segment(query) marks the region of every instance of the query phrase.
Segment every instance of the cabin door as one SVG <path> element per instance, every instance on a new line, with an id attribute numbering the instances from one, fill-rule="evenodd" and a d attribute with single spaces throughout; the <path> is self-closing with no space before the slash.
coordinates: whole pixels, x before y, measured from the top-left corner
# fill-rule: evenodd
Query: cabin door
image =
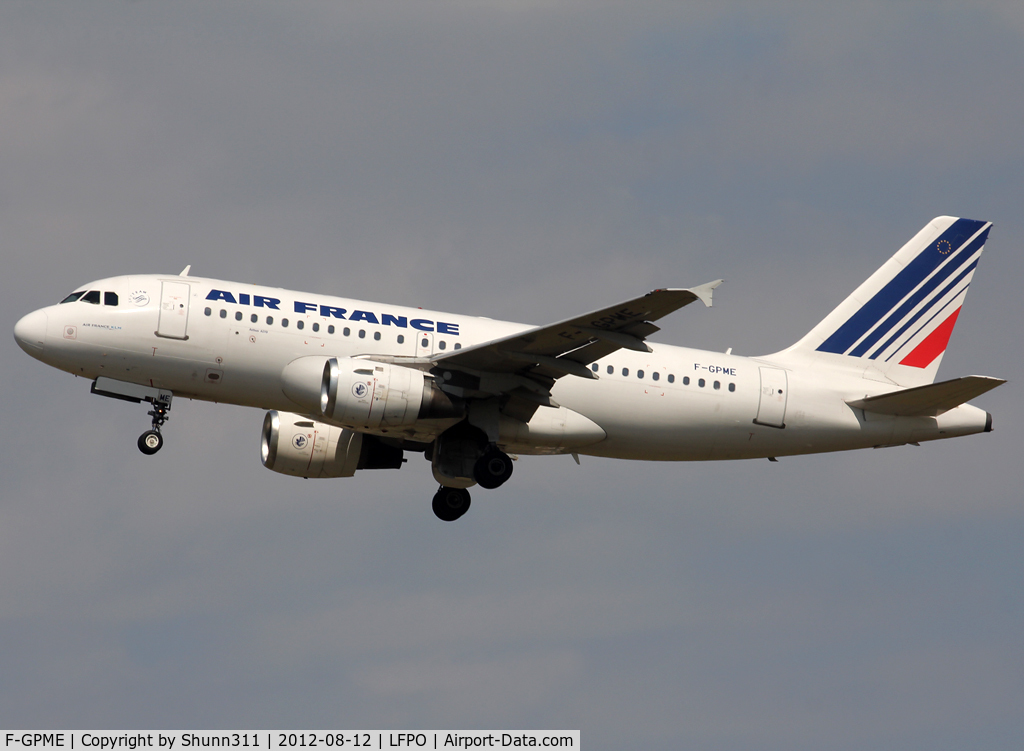
<path id="1" fill-rule="evenodd" d="M 761 385 L 759 406 L 755 423 L 762 425 L 780 428 L 784 428 L 788 393 L 787 375 L 785 370 L 768 367 L 760 367 L 760 375 Z"/>
<path id="2" fill-rule="evenodd" d="M 190 284 L 179 282 L 163 281 L 161 289 L 161 297 L 157 336 L 183 340 L 188 339 L 187 332 L 187 326 L 189 310 Z"/>

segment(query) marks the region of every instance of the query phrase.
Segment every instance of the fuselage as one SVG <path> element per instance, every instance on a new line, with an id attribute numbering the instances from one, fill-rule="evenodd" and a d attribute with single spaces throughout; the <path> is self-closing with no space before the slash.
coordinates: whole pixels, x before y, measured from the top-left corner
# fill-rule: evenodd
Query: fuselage
<path id="1" fill-rule="evenodd" d="M 51 366 L 88 379 L 102 377 L 167 390 L 186 398 L 301 413 L 302 409 L 283 392 L 282 374 L 289 363 L 304 357 L 427 358 L 532 329 L 524 324 L 196 277 L 136 275 L 103 279 L 84 286 L 78 298 L 38 310 L 19 321 L 15 337 L 26 352 Z M 644 460 L 711 460 L 768 457 L 902 444 L 981 432 L 991 423 L 985 412 L 965 403 L 936 417 L 879 415 L 849 406 L 846 402 L 894 390 L 895 384 L 864 378 L 862 372 L 818 368 L 781 357 L 746 357 L 649 342 L 651 353 L 621 349 L 588 365 L 597 378 L 562 377 L 551 387 L 551 397 L 572 419 L 564 419 L 565 440 L 533 446 L 519 438 L 504 438 L 498 444 L 520 453 L 571 453 Z M 586 418 L 580 425 L 595 426 L 573 436 L 576 415 Z M 418 439 L 429 439 L 437 426 L 423 424 Z"/>

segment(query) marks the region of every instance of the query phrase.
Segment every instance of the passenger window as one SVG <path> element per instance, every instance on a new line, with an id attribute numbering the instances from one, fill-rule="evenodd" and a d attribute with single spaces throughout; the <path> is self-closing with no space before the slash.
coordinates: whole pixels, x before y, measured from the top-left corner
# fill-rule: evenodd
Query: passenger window
<path id="1" fill-rule="evenodd" d="M 78 291 L 73 293 L 60 302 L 60 304 L 70 303 L 76 301 L 84 295 L 84 291 Z"/>
<path id="2" fill-rule="evenodd" d="M 104 292 L 104 305 L 109 306 L 118 306 L 118 297 L 117 293 L 113 292 Z"/>
<path id="3" fill-rule="evenodd" d="M 461 348 L 461 344 L 459 343 L 455 343 L 454 348 L 454 350 L 460 350 Z"/>
<path id="4" fill-rule="evenodd" d="M 614 373 L 614 366 L 610 365 L 608 365 L 606 369 L 608 375 L 609 374 L 610 375 Z"/>
<path id="5" fill-rule="evenodd" d="M 702 378 L 698 380 L 698 386 L 701 388 L 705 387 L 706 384 L 705 379 Z"/>
<path id="6" fill-rule="evenodd" d="M 242 320 L 243 315 L 241 311 L 236 311 L 235 318 L 235 320 L 240 321 Z"/>
<path id="7" fill-rule="evenodd" d="M 204 309 L 204 315 L 208 317 L 212 315 L 212 310 L 209 306 Z"/>
<path id="8" fill-rule="evenodd" d="M 399 344 L 403 344 L 404 342 L 404 335 L 399 334 L 397 337 L 397 343 Z"/>
<path id="9" fill-rule="evenodd" d="M 666 377 L 669 383 L 674 383 L 675 379 L 674 374 L 670 374 Z"/>
<path id="10" fill-rule="evenodd" d="M 334 325 L 333 324 L 328 326 L 328 334 L 334 334 L 336 329 Z"/>
<path id="11" fill-rule="evenodd" d="M 315 322 L 312 325 L 312 330 L 315 332 L 319 332 L 320 328 L 320 327 L 319 323 Z"/>
<path id="12" fill-rule="evenodd" d="M 343 330 L 343 335 L 347 337 L 350 336 L 351 330 L 347 327 L 346 326 Z"/>
<path id="13" fill-rule="evenodd" d="M 728 387 L 728 390 L 731 392 L 735 392 L 735 383 L 730 383 Z"/>
<path id="14" fill-rule="evenodd" d="M 359 338 L 361 339 L 365 338 L 365 334 L 366 334 L 365 330 L 359 330 L 358 335 Z"/>
<path id="15" fill-rule="evenodd" d="M 298 320 L 296 324 L 297 329 L 302 330 L 304 327 L 304 323 L 302 320 Z"/>
<path id="16" fill-rule="evenodd" d="M 720 382 L 716 380 L 713 384 L 713 388 L 716 390 L 720 390 L 721 384 Z"/>
<path id="17" fill-rule="evenodd" d="M 643 379 L 644 375 L 644 371 L 642 369 L 637 371 L 637 376 L 639 379 Z"/>
<path id="18" fill-rule="evenodd" d="M 271 316 L 267 316 L 266 321 L 267 325 L 272 325 L 274 322 L 274 318 Z"/>
<path id="19" fill-rule="evenodd" d="M 219 312 L 219 317 L 223 319 L 227 318 L 227 313 L 226 309 L 221 309 Z"/>
<path id="20" fill-rule="evenodd" d="M 440 340 L 442 341 L 439 341 L 438 346 L 440 350 L 445 350 L 446 348 L 446 343 L 444 340 Z"/>
<path id="21" fill-rule="evenodd" d="M 690 383 L 690 377 L 688 376 L 684 376 L 683 379 L 683 385 L 689 385 Z"/>
<path id="22" fill-rule="evenodd" d="M 84 303 L 85 302 L 92 304 L 99 305 L 100 303 L 100 292 L 97 290 L 88 291 L 81 299 Z"/>
<path id="23" fill-rule="evenodd" d="M 658 381 L 660 377 L 660 373 L 656 371 L 652 373 L 652 378 L 654 381 Z"/>
<path id="24" fill-rule="evenodd" d="M 251 314 L 250 320 L 253 324 L 258 322 L 258 315 L 256 314 Z"/>
<path id="25" fill-rule="evenodd" d="M 599 365 L 597 363 L 593 363 L 591 366 L 592 371 L 596 373 L 599 369 Z"/>
<path id="26" fill-rule="evenodd" d="M 623 368 L 622 371 L 622 375 L 624 376 L 628 376 L 629 374 L 629 369 L 627 368 Z"/>
<path id="27" fill-rule="evenodd" d="M 374 335 L 374 340 L 376 341 L 380 341 L 381 337 L 381 336 L 380 332 L 375 332 Z"/>
<path id="28" fill-rule="evenodd" d="M 289 324 L 289 320 L 290 319 L 285 318 L 281 319 L 281 326 L 285 328 L 287 328 Z"/>
<path id="29" fill-rule="evenodd" d="M 425 348 L 429 346 L 429 342 L 427 338 L 423 338 L 421 341 L 421 347 Z"/>

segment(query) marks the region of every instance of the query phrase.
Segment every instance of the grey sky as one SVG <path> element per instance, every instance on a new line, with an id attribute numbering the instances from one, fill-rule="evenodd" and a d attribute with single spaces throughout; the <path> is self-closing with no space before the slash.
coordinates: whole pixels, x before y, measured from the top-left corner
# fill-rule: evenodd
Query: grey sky
<path id="1" fill-rule="evenodd" d="M 1018 3 L 533 3 L 8 3 L 0 7 L 0 311 L 9 331 L 2 364 L 0 543 L 0 725 L 50 727 L 580 727 L 587 748 L 813 749 L 1019 747 L 1024 739 L 1024 587 L 1020 377 L 1024 222 L 1024 13 Z M 942 213 L 996 222 L 939 376 L 997 375 L 1011 382 L 976 402 L 994 414 L 996 432 L 935 445 L 753 463 L 669 465 L 525 457 L 503 489 L 476 493 L 472 513 L 450 526 L 432 518 L 430 467 L 415 454 L 400 472 L 363 472 L 348 481 L 300 481 L 266 472 L 257 460 L 261 411 L 176 401 L 161 454 L 146 458 L 133 445 L 148 422 L 143 408 L 89 395 L 87 383 L 28 359 L 9 336 L 15 320 L 91 279 L 126 273 L 192 273 L 543 324 L 662 286 L 689 286 L 725 276 L 712 310 L 689 308 L 665 320 L 660 341 L 761 355 L 794 342 L 932 217 Z"/>

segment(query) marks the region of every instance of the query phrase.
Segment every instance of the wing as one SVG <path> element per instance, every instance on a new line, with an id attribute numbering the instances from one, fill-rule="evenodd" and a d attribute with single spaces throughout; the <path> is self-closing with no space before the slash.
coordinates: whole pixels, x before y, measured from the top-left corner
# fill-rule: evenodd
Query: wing
<path id="1" fill-rule="evenodd" d="M 426 359 L 385 358 L 389 361 L 422 367 L 442 376 L 442 389 L 463 396 L 477 398 L 514 392 L 544 406 L 550 406 L 550 388 L 558 378 L 568 375 L 594 379 L 599 377 L 586 365 L 622 348 L 650 352 L 644 338 L 659 330 L 652 322 L 697 300 L 711 307 L 712 293 L 723 281 L 718 280 L 690 289 L 663 289 L 596 311 L 448 353 L 437 353 Z"/>

